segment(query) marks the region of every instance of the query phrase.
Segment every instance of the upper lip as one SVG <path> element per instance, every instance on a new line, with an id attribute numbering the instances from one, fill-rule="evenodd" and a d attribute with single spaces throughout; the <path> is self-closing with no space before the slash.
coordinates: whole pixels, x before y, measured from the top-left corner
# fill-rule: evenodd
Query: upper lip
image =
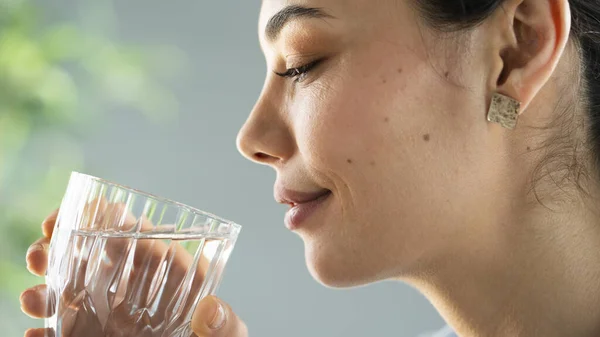
<path id="1" fill-rule="evenodd" d="M 317 191 L 311 192 L 303 192 L 291 190 L 287 189 L 283 187 L 276 186 L 274 194 L 275 194 L 275 198 L 278 203 L 291 205 L 292 207 L 301 204 L 307 203 L 315 200 L 330 193 L 331 191 L 326 189 L 322 189 Z"/>

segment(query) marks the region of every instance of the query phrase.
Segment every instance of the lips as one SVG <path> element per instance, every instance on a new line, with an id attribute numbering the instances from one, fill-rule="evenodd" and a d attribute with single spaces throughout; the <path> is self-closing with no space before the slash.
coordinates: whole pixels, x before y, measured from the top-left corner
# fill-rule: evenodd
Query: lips
<path id="1" fill-rule="evenodd" d="M 279 203 L 291 205 L 291 207 L 286 214 L 285 221 L 287 227 L 291 230 L 297 229 L 318 209 L 331 194 L 331 190 L 323 189 L 312 192 L 302 192 L 290 190 L 276 186 L 275 191 L 275 198 Z"/>
<path id="2" fill-rule="evenodd" d="M 283 204 L 287 204 L 293 207 L 297 205 L 304 204 L 313 201 L 322 197 L 330 193 L 330 190 L 324 189 L 318 191 L 312 192 L 302 192 L 290 190 L 283 188 L 276 188 L 275 193 L 275 198 L 277 202 Z"/>

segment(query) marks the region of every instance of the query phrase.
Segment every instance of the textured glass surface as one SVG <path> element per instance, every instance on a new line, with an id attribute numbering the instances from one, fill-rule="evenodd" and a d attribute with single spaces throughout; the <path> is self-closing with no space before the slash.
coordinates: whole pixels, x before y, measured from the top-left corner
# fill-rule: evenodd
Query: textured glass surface
<path id="1" fill-rule="evenodd" d="M 45 324 L 56 337 L 188 337 L 193 335 L 189 327 L 194 308 L 200 299 L 216 292 L 226 263 L 232 251 L 241 227 L 229 221 L 184 205 L 83 174 L 73 173 L 63 200 L 50 246 L 49 265 L 46 279 L 49 297 L 48 304 L 52 314 Z"/>

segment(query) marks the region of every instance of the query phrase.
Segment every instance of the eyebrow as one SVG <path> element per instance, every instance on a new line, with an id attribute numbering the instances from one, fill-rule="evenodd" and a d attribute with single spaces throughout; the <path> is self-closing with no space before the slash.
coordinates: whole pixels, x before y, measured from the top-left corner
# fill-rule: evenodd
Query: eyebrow
<path id="1" fill-rule="evenodd" d="M 318 8 L 314 8 L 295 5 L 291 5 L 284 8 L 270 18 L 265 29 L 265 34 L 268 39 L 272 41 L 276 39 L 286 24 L 293 20 L 301 18 L 333 18 L 333 16 Z"/>

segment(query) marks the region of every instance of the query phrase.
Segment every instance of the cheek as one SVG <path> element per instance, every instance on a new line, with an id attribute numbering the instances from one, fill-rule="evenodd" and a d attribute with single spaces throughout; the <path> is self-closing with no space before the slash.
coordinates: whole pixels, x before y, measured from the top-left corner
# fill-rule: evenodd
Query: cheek
<path id="1" fill-rule="evenodd" d="M 414 53 L 388 52 L 379 48 L 376 53 L 365 52 L 344 61 L 335 75 L 326 75 L 307 86 L 298 97 L 294 111 L 294 128 L 299 150 L 305 162 L 317 176 L 326 176 L 320 181 L 333 182 L 336 187 L 344 186 L 346 194 L 341 202 L 352 206 L 378 203 L 364 217 L 372 218 L 374 213 L 391 215 L 399 210 L 398 203 L 410 204 L 416 215 L 433 203 L 439 204 L 456 197 L 455 186 L 465 185 L 469 177 L 478 178 L 465 170 L 467 162 L 474 172 L 481 172 L 476 165 L 481 149 L 471 140 L 484 138 L 480 133 L 487 132 L 481 116 L 469 115 L 469 111 L 481 111 L 472 99 L 476 94 L 456 87 L 425 59 Z M 360 214 L 352 214 L 353 218 L 361 217 Z"/>
<path id="2" fill-rule="evenodd" d="M 310 84 L 299 96 L 294 109 L 294 127 L 300 152 L 310 166 L 325 171 L 334 171 L 337 175 L 344 176 L 344 172 L 371 170 L 380 165 L 391 165 L 389 161 L 398 156 L 407 146 L 400 147 L 397 145 L 413 141 L 423 130 L 423 113 L 412 108 L 423 103 L 419 92 L 415 88 L 414 82 L 432 71 L 414 55 L 400 54 L 381 50 L 381 46 L 376 46 L 373 52 L 366 51 L 346 58 L 332 71 Z"/>

